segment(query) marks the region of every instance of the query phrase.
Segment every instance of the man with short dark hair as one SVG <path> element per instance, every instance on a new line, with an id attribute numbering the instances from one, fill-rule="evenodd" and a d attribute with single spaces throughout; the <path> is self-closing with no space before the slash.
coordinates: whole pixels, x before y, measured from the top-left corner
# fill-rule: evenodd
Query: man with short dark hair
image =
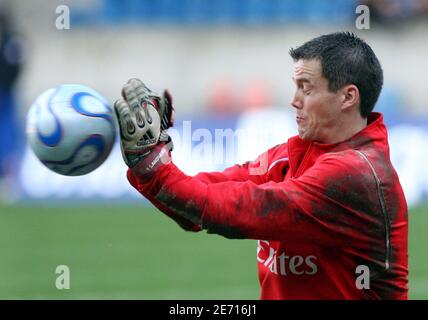
<path id="1" fill-rule="evenodd" d="M 387 133 L 381 114 L 372 112 L 382 86 L 383 79 L 381 65 L 370 47 L 362 40 L 350 33 L 333 33 L 316 38 L 289 52 L 295 63 L 293 79 L 297 87 L 291 104 L 295 108 L 299 135 L 291 138 L 286 143 L 273 147 L 253 161 L 231 167 L 222 172 L 201 173 L 193 177 L 187 176 L 176 167 L 171 160 L 172 143 L 166 131 L 173 123 L 172 98 L 166 91 L 162 97 L 152 93 L 140 80 L 132 79 L 122 88 L 123 99 L 118 100 L 115 106 L 121 130 L 123 157 L 129 168 L 128 177 L 131 184 L 162 211 L 172 218 L 184 229 L 194 231 L 205 230 L 231 238 L 258 239 L 257 256 L 262 299 L 406 299 L 408 290 L 407 236 L 408 229 L 406 201 L 397 175 L 390 161 Z"/>

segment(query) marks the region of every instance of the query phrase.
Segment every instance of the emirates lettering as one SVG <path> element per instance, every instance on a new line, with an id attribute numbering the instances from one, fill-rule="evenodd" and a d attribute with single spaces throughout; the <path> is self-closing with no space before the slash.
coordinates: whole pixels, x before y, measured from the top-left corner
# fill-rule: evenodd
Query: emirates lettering
<path id="1" fill-rule="evenodd" d="M 317 274 L 318 268 L 315 262 L 317 260 L 317 256 L 311 255 L 305 257 L 298 255 L 293 256 L 289 256 L 284 252 L 279 253 L 273 248 L 269 246 L 269 242 L 263 240 L 258 242 L 257 251 L 257 261 L 267 267 L 272 273 L 280 275 L 285 276 L 289 274 L 298 275 L 312 275 Z M 268 254 L 266 258 L 266 253 Z"/>

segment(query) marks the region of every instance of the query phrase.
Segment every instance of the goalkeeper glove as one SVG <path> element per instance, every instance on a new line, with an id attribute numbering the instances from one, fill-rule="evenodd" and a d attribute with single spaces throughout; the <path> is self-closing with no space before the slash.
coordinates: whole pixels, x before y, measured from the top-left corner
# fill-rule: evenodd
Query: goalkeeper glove
<path id="1" fill-rule="evenodd" d="M 121 149 L 123 158 L 128 167 L 132 168 L 145 158 L 159 141 L 161 130 L 161 120 L 157 109 L 159 106 L 153 98 L 152 92 L 138 79 L 131 79 L 123 86 L 122 93 L 123 99 L 116 100 L 114 107 L 119 124 L 121 141 Z"/>

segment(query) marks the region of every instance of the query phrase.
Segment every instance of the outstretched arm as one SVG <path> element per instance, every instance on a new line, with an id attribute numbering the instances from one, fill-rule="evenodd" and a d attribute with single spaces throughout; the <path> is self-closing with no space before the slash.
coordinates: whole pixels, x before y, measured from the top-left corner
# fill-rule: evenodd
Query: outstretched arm
<path id="1" fill-rule="evenodd" d="M 183 230 L 196 232 L 201 230 L 199 223 L 194 223 L 190 220 L 178 214 L 172 209 L 167 206 L 150 193 L 145 191 L 145 188 L 141 186 L 138 179 L 129 170 L 128 173 L 128 179 L 133 186 L 156 207 L 177 223 Z M 195 180 L 200 181 L 205 184 L 211 184 L 229 181 L 245 181 L 249 180 L 251 176 L 248 169 L 249 164 L 245 163 L 244 165 L 236 165 L 227 169 L 222 172 L 202 172 L 193 177 Z M 259 179 L 261 178 L 253 175 L 253 179 Z"/>
<path id="2" fill-rule="evenodd" d="M 213 184 L 231 181 L 252 181 L 258 184 L 262 183 L 264 176 L 260 174 L 253 174 L 259 167 L 259 163 L 252 163 L 248 162 L 241 165 L 235 165 L 226 169 L 222 172 L 202 172 L 192 177 L 195 181 L 199 181 L 204 184 Z M 187 231 L 200 231 L 201 229 L 199 223 L 194 223 L 190 220 L 180 215 L 160 201 L 155 196 L 149 192 L 142 186 L 137 177 L 133 175 L 131 169 L 128 172 L 128 178 L 131 184 L 138 190 L 155 206 L 176 222 L 177 222 L 180 227 Z"/>

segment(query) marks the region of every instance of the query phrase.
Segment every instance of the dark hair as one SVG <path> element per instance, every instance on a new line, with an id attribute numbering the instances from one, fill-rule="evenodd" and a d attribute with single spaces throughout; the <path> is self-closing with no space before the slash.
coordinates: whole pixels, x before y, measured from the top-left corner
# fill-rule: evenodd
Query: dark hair
<path id="1" fill-rule="evenodd" d="M 370 46 L 364 41 L 352 33 L 348 32 L 338 32 L 320 36 L 305 43 L 301 46 L 289 52 L 294 61 L 302 60 L 317 59 L 321 62 L 323 75 L 329 82 L 329 90 L 335 92 L 347 84 L 353 84 L 358 87 L 360 95 L 360 112 L 362 116 L 366 118 L 373 110 L 382 88 L 383 82 L 383 71 L 377 58 Z"/>

